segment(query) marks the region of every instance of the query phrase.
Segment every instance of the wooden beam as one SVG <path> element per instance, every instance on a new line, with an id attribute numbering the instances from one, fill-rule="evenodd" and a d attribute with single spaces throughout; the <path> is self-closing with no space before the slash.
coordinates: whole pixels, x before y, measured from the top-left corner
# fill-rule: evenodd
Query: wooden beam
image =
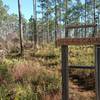
<path id="1" fill-rule="evenodd" d="M 66 29 L 70 29 L 81 28 L 92 28 L 97 27 L 97 24 L 75 24 L 73 25 L 68 25 L 67 24 Z"/>
<path id="2" fill-rule="evenodd" d="M 59 39 L 56 41 L 57 45 L 57 46 L 66 45 L 99 45 L 100 43 L 100 37 L 98 38 L 65 38 Z"/>

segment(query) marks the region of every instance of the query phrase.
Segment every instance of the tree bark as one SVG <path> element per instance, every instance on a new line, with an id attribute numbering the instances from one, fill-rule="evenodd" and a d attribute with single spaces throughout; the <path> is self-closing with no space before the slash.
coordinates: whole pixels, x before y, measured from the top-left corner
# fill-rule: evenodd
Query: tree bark
<path id="1" fill-rule="evenodd" d="M 68 24 L 68 18 L 67 14 L 68 10 L 68 5 L 67 7 L 68 3 L 68 0 L 65 0 L 65 37 L 68 37 L 68 29 L 66 29 L 66 27 Z"/>
<path id="2" fill-rule="evenodd" d="M 23 52 L 23 33 L 22 20 L 21 7 L 21 0 L 18 0 L 18 6 L 19 18 L 19 27 L 20 39 L 20 53 L 22 56 Z"/>
<path id="3" fill-rule="evenodd" d="M 56 42 L 57 36 L 57 0 L 55 0 L 55 40 Z M 56 44 L 57 43 L 55 43 L 55 44 Z"/>
<path id="4" fill-rule="evenodd" d="M 36 8 L 36 0 L 33 0 L 33 18 L 34 22 L 33 20 L 34 24 L 34 48 L 36 48 L 37 44 L 37 31 L 36 24 L 37 26 L 36 19 L 37 21 Z"/>

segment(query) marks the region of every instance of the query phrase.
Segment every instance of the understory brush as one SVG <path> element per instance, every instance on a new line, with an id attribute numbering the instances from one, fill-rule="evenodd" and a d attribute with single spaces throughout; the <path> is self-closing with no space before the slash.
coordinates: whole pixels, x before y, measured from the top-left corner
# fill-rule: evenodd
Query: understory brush
<path id="1" fill-rule="evenodd" d="M 7 78 L 10 77 L 10 79 L 7 83 L 8 84 L 3 84 L 0 80 L 1 85 L 0 86 L 0 99 L 5 99 L 3 98 L 10 100 L 12 97 L 13 99 L 14 100 L 41 100 L 39 99 L 43 97 L 43 95 L 47 95 L 52 93 L 53 94 L 58 94 L 56 93 L 60 92 L 61 86 L 61 77 L 59 73 L 55 70 L 55 72 L 52 70 L 45 67 L 40 66 L 38 62 L 30 61 L 31 60 L 27 61 L 22 59 L 18 60 L 16 59 L 9 60 L 5 59 L 3 63 L 1 65 L 2 65 L 4 69 L 2 69 L 1 77 L 3 77 L 5 81 L 7 81 L 6 77 L 4 77 L 2 76 L 7 74 Z M 7 66 L 6 67 L 5 69 L 3 65 Z M 2 72 L 4 71 L 5 73 Z M 1 69 L 1 66 L 0 67 Z M 10 76 L 9 75 L 10 73 Z"/>
<path id="2" fill-rule="evenodd" d="M 61 96 L 61 66 L 60 68 L 61 60 L 61 49 L 59 48 L 54 48 L 54 46 L 48 45 L 47 47 L 41 48 L 34 52 L 33 50 L 26 50 L 29 51 L 24 53 L 28 54 L 29 53 L 30 54 L 26 61 L 23 55 L 23 57 L 8 57 L 4 59 L 3 60 L 0 64 L 0 99 L 3 100 L 44 100 L 43 98 L 47 97 L 48 95 L 52 97 L 52 95 L 56 95 L 60 94 Z M 69 46 L 68 57 L 69 55 L 69 65 L 84 65 L 82 66 L 88 65 L 93 66 L 94 64 L 94 55 L 93 50 L 94 52 L 94 47 L 92 46 L 78 46 L 80 47 L 73 46 Z M 76 84 L 83 87 L 88 90 L 94 90 L 95 88 L 95 71 L 93 70 L 70 69 L 70 79 Z"/>

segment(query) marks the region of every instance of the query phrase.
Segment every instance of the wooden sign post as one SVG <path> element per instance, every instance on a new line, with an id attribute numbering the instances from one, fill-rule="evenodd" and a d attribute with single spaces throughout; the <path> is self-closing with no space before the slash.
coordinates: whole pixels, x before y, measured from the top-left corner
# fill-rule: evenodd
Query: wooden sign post
<path id="1" fill-rule="evenodd" d="M 95 57 L 96 65 L 95 64 L 96 68 L 95 66 L 96 72 L 96 100 L 100 100 L 100 38 L 77 38 L 69 39 L 71 38 L 66 38 L 64 39 L 59 39 L 56 41 L 58 46 L 61 46 L 62 58 L 62 100 L 69 100 L 69 88 L 68 90 L 69 86 L 68 84 L 69 78 L 69 67 L 71 66 L 68 66 L 68 45 L 94 45 L 96 46 L 95 55 L 96 53 Z M 78 67 L 76 66 L 76 68 L 80 68 Z M 90 68 L 90 69 L 94 69 L 92 68 L 94 67 Z M 81 68 L 83 68 L 82 66 Z"/>
<path id="2" fill-rule="evenodd" d="M 96 100 L 100 100 L 100 45 L 96 45 Z"/>
<path id="3" fill-rule="evenodd" d="M 69 87 L 68 83 L 69 77 L 69 73 L 68 60 L 68 46 L 64 45 L 61 46 L 62 56 L 62 100 L 68 100 L 69 96 L 69 91 L 68 87 Z"/>

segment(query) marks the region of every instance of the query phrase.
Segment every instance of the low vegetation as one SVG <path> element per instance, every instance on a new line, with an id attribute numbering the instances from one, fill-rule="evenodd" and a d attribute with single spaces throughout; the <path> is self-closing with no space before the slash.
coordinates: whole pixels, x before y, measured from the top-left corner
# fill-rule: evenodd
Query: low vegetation
<path id="1" fill-rule="evenodd" d="M 12 57 L 6 56 L 0 64 L 0 99 L 4 99 L 11 100 L 9 99 L 16 100 L 41 100 L 41 99 L 45 100 L 49 100 L 51 98 L 56 96 L 56 98 L 61 98 L 61 69 L 60 65 L 61 63 L 61 59 L 60 48 L 54 48 L 54 46 L 52 45 L 48 45 L 43 49 L 44 48 L 40 48 L 34 52 L 33 50 L 26 50 L 24 54 L 27 54 L 28 52 L 28 56 L 24 55 L 23 57 L 14 56 L 17 55 L 13 53 Z M 93 46 L 84 47 L 78 47 L 73 46 L 69 47 L 69 64 L 71 65 L 75 65 L 80 64 L 81 66 L 84 62 L 84 65 L 94 65 L 93 58 Z M 70 69 L 70 80 L 73 81 L 74 84 L 76 84 L 80 87 L 84 87 L 84 90 L 90 90 L 94 91 L 95 87 L 95 80 L 94 76 L 95 74 L 93 70 L 84 70 Z M 86 58 L 86 60 L 81 58 Z M 79 53 L 79 54 L 77 53 L 78 51 Z M 50 98 L 49 99 L 45 99 L 48 98 Z M 55 99 L 58 100 L 60 99 Z"/>
<path id="2" fill-rule="evenodd" d="M 5 59 L 0 66 L 0 72 L 1 70 L 0 77 L 0 98 L 3 99 L 3 100 L 8 98 L 10 100 L 12 97 L 14 100 L 18 99 L 25 100 L 25 99 L 27 100 L 35 98 L 34 100 L 36 100 L 36 98 L 42 98 L 43 95 L 52 94 L 50 93 L 54 94 L 59 93 L 61 85 L 60 82 L 61 84 L 60 74 L 55 70 L 48 69 L 45 67 L 39 66 L 41 65 L 37 62 L 31 61 L 30 60 L 28 61 L 21 59 Z"/>

